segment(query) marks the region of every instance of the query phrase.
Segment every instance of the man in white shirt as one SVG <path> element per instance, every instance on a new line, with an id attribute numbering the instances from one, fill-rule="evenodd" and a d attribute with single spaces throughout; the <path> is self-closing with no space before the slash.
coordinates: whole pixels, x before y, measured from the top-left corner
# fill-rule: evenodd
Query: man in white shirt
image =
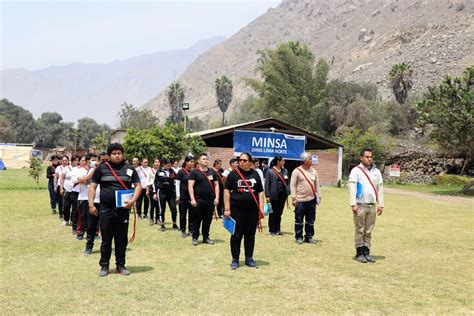
<path id="1" fill-rule="evenodd" d="M 373 163 L 373 151 L 369 148 L 364 148 L 360 154 L 360 164 L 352 169 L 349 178 L 349 194 L 350 204 L 353 214 L 353 218 L 355 226 L 355 236 L 356 260 L 362 263 L 375 262 L 374 258 L 370 256 L 371 240 L 371 234 L 374 228 L 376 219 L 376 214 L 381 215 L 384 207 L 383 184 L 383 180 L 381 172 L 377 169 Z"/>
<path id="2" fill-rule="evenodd" d="M 90 165 L 90 161 L 92 158 L 96 161 L 96 154 L 90 153 L 81 158 L 80 162 L 81 168 L 76 169 L 77 183 L 79 183 L 78 208 L 78 219 L 77 236 L 77 240 L 82 240 L 84 237 L 84 235 L 88 228 L 88 219 L 89 217 L 88 212 L 89 208 L 88 199 L 88 188 L 90 181 L 88 176 L 92 169 Z"/>
<path id="3" fill-rule="evenodd" d="M 62 173 L 63 173 L 65 169 L 69 164 L 69 160 L 68 156 L 63 156 L 61 160 L 61 164 L 57 167 L 56 166 L 54 177 L 54 191 L 56 195 L 56 198 L 58 202 L 60 220 L 61 219 L 63 218 L 63 198 L 60 192 L 61 180 Z M 55 215 L 55 210 L 53 210 L 53 215 Z"/>
<path id="4" fill-rule="evenodd" d="M 136 208 L 138 217 L 141 218 L 142 216 L 142 204 L 143 206 L 143 218 L 148 218 L 149 202 L 149 197 L 147 194 L 147 188 L 149 184 L 148 179 L 151 173 L 151 169 L 148 165 L 148 159 L 144 158 L 142 161 L 141 166 L 135 167 L 136 170 L 139 176 L 142 188 L 143 188 L 139 197 L 136 204 Z"/>
<path id="5" fill-rule="evenodd" d="M 60 178 L 60 193 L 63 197 L 63 225 L 68 225 L 71 217 L 71 206 L 73 210 L 77 209 L 77 201 L 78 191 L 75 190 L 74 183 L 72 180 L 73 170 L 79 163 L 80 156 L 74 155 L 71 160 L 71 165 L 67 166 L 64 168 Z"/>

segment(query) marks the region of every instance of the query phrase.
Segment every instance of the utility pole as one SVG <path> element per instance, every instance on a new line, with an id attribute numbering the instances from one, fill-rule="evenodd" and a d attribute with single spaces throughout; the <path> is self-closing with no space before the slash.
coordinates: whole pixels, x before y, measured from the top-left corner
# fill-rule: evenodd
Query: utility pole
<path id="1" fill-rule="evenodd" d="M 189 108 L 189 103 L 181 103 L 181 107 L 183 111 L 184 115 L 184 132 L 186 132 L 187 128 L 187 120 L 186 111 L 189 110 L 190 106 Z"/>

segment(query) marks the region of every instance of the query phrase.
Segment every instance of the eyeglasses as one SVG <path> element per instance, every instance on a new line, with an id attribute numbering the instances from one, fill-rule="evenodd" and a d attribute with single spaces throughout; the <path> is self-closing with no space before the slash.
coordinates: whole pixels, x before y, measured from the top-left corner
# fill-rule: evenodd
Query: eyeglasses
<path id="1" fill-rule="evenodd" d="M 239 159 L 239 162 L 247 162 L 250 160 L 246 159 Z"/>

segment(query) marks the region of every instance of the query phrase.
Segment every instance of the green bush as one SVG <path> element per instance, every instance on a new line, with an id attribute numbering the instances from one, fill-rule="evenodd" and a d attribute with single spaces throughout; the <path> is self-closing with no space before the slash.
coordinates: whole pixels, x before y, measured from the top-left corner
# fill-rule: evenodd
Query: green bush
<path id="1" fill-rule="evenodd" d="M 463 186 L 468 183 L 471 179 L 467 177 L 457 175 L 453 175 L 445 174 L 444 175 L 440 175 L 434 176 L 434 184 L 438 185 L 442 185 L 455 186 L 453 185 L 459 186 Z"/>

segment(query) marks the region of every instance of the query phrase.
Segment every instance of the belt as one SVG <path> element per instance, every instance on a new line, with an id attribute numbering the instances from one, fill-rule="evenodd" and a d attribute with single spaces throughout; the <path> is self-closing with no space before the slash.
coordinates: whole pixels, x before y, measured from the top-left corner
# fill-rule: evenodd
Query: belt
<path id="1" fill-rule="evenodd" d="M 373 206 L 376 204 L 374 203 L 357 203 L 357 205 L 368 206 Z"/>

